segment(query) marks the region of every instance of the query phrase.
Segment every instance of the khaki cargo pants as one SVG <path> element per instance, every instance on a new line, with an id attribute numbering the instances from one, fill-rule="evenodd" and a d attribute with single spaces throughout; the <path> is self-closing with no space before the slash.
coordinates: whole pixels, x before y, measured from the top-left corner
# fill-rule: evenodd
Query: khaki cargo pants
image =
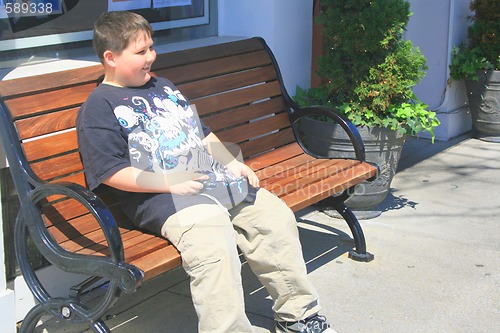
<path id="1" fill-rule="evenodd" d="M 273 309 L 276 320 L 296 321 L 317 313 L 319 309 L 316 292 L 308 279 L 300 243 L 294 214 L 280 199 L 264 189 L 259 189 L 254 204 L 244 203 L 230 211 L 231 217 L 215 204 L 198 205 L 183 209 L 169 218 L 162 228 L 162 235 L 171 241 L 181 253 L 184 268 L 189 275 L 192 298 L 199 321 L 199 332 L 215 333 L 229 332 L 233 333 L 254 332 L 245 312 L 241 275 L 241 264 L 237 249 L 237 245 L 246 259 L 251 269 L 268 291 L 274 302 Z"/>

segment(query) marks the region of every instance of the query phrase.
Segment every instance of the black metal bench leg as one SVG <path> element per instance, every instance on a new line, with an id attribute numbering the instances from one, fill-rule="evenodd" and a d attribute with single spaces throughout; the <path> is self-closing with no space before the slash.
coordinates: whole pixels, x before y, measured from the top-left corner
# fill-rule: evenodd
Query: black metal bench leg
<path id="1" fill-rule="evenodd" d="M 374 259 L 374 255 L 366 251 L 366 244 L 364 234 L 357 218 L 351 210 L 350 208 L 345 205 L 345 202 L 353 191 L 348 190 L 337 196 L 331 196 L 321 202 L 320 205 L 321 209 L 328 207 L 333 207 L 344 219 L 350 228 L 355 244 L 355 249 L 349 253 L 349 258 L 358 261 L 365 262 L 369 262 Z"/>
<path id="2" fill-rule="evenodd" d="M 366 244 L 364 234 L 358 220 L 351 210 L 342 202 L 334 202 L 334 207 L 342 216 L 347 223 L 352 233 L 355 244 L 355 249 L 348 254 L 350 258 L 357 261 L 368 262 L 374 260 L 374 255 L 366 251 Z"/>
<path id="3" fill-rule="evenodd" d="M 107 326 L 103 321 L 99 320 L 90 325 L 90 327 L 97 333 L 111 333 L 111 332 Z"/>
<path id="4" fill-rule="evenodd" d="M 39 304 L 38 304 L 30 310 L 23 320 L 21 326 L 19 330 L 19 333 L 32 333 L 40 319 L 45 313 L 44 307 Z"/>
<path id="5" fill-rule="evenodd" d="M 23 320 L 20 328 L 18 333 L 32 333 L 35 329 L 42 316 L 46 314 L 51 314 L 52 311 L 54 311 L 54 304 L 59 304 L 58 300 L 49 300 L 48 304 L 37 304 L 31 309 Z M 88 326 L 96 333 L 111 333 L 111 330 L 107 326 L 102 320 L 99 320 L 91 322 L 87 322 Z M 60 319 L 64 320 L 63 318 Z"/>

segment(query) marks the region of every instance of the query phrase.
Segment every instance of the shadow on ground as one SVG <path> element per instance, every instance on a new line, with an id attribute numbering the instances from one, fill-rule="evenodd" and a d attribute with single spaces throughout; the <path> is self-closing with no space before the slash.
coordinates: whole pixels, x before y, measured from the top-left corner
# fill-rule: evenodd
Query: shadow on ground
<path id="1" fill-rule="evenodd" d="M 403 147 L 398 165 L 397 173 L 415 165 L 440 153 L 460 144 L 462 142 L 471 138 L 470 132 L 462 135 L 449 140 L 450 141 L 435 141 L 433 144 L 430 139 L 411 137 L 407 138 Z"/>

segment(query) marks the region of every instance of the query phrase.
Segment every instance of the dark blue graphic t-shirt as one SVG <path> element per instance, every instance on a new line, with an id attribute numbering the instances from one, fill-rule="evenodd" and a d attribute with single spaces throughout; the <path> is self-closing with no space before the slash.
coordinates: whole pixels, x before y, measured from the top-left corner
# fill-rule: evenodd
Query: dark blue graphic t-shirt
<path id="1" fill-rule="evenodd" d="M 215 181 L 227 180 L 231 181 L 235 179 L 223 165 L 214 160 L 202 143 L 202 138 L 210 133 L 210 129 L 205 126 L 199 119 L 196 111 L 170 81 L 162 78 L 152 78 L 146 85 L 136 88 L 123 88 L 102 84 L 96 88 L 79 110 L 77 122 L 78 140 L 88 186 L 93 190 L 99 187 L 104 180 L 125 167 L 132 166 L 144 171 L 160 173 L 184 171 L 194 171 L 209 174 L 211 179 Z M 209 197 L 201 195 L 191 196 L 179 196 L 168 194 L 137 193 L 115 190 L 125 212 L 137 226 L 158 233 L 168 217 L 177 211 L 193 204 L 214 203 Z"/>

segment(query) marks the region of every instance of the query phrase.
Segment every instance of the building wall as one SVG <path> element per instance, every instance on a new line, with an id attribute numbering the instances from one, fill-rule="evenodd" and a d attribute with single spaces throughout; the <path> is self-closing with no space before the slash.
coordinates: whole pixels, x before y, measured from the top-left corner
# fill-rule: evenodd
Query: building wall
<path id="1" fill-rule="evenodd" d="M 281 70 L 286 87 L 290 95 L 294 96 L 297 83 L 302 87 L 310 87 L 311 59 L 312 31 L 312 19 L 313 1 L 299 0 L 219 0 L 219 36 L 234 36 L 251 37 L 258 36 L 264 38 L 273 51 Z"/>
<path id="2" fill-rule="evenodd" d="M 442 123 L 435 131 L 437 140 L 447 140 L 469 131 L 471 127 L 471 120 L 468 108 L 464 82 L 449 81 L 449 67 L 452 47 L 466 41 L 468 24 L 467 17 L 470 13 L 469 6 L 470 0 L 410 0 L 412 13 L 405 37 L 413 42 L 414 46 L 419 47 L 427 59 L 427 63 L 429 68 L 426 76 L 419 85 L 415 87 L 414 92 L 422 101 L 429 105 L 429 109 L 436 111 Z"/>

